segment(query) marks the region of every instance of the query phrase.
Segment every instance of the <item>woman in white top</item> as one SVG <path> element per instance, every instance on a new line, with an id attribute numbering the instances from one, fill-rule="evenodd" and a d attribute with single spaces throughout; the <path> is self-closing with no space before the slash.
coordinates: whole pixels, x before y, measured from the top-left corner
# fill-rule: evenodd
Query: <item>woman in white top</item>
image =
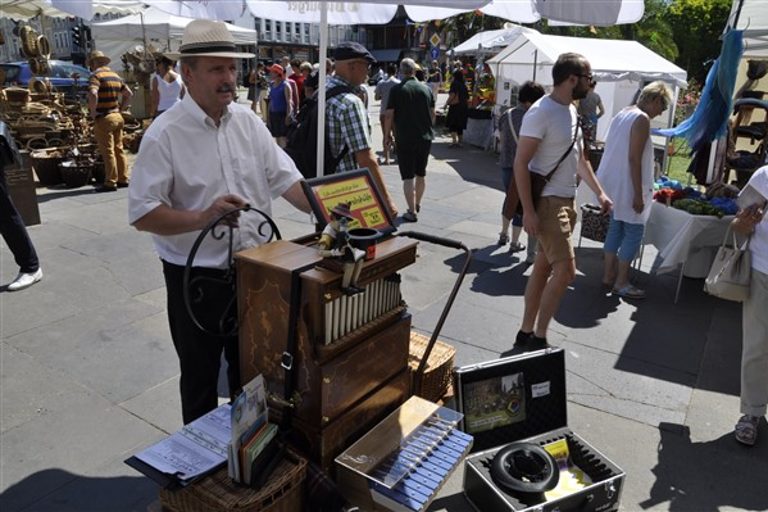
<path id="1" fill-rule="evenodd" d="M 171 107 L 183 97 L 185 93 L 185 89 L 180 76 L 174 69 L 174 62 L 163 56 L 159 56 L 156 60 L 156 71 L 151 78 L 151 116 L 155 118 Z"/>
<path id="2" fill-rule="evenodd" d="M 614 204 L 609 228 L 604 245 L 605 254 L 603 284 L 613 288 L 613 293 L 626 298 L 638 299 L 645 297 L 645 292 L 633 286 L 629 280 L 629 269 L 642 241 L 645 225 L 650 214 L 653 190 L 654 167 L 653 152 L 650 136 L 650 120 L 666 110 L 672 98 L 671 90 L 662 82 L 658 81 L 645 86 L 639 95 L 637 104 L 625 108 L 612 119 L 606 138 L 605 150 L 596 175 L 608 196 L 612 198 Z"/>
<path id="3" fill-rule="evenodd" d="M 740 411 L 742 415 L 735 427 L 735 439 L 741 443 L 750 446 L 756 444 L 759 420 L 766 414 L 768 403 L 768 316 L 765 311 L 768 300 L 768 217 L 766 213 L 768 206 L 768 166 L 764 166 L 754 172 L 742 193 L 748 190 L 758 192 L 752 200 L 737 215 L 732 224 L 734 230 L 745 235 L 750 235 L 749 249 L 751 253 L 751 271 L 749 296 L 742 304 L 742 328 L 743 340 L 741 374 Z"/>

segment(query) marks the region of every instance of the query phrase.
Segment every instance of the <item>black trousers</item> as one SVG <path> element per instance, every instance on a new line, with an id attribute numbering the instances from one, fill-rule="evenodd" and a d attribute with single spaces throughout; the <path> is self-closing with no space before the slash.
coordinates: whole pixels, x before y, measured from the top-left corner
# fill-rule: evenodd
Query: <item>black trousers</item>
<path id="1" fill-rule="evenodd" d="M 4 170 L 0 168 L 0 233 L 14 256 L 15 261 L 20 268 L 20 272 L 29 273 L 36 272 L 39 268 L 39 262 L 37 254 L 31 240 L 28 235 L 23 219 L 12 202 L 8 190 Z"/>
<path id="2" fill-rule="evenodd" d="M 240 389 L 239 351 L 237 335 L 225 337 L 207 334 L 195 325 L 189 315 L 183 301 L 183 281 L 184 267 L 163 261 L 163 269 L 167 291 L 167 309 L 171 335 L 180 363 L 181 372 L 180 385 L 183 421 L 187 424 L 217 407 L 218 403 L 217 387 L 222 349 L 228 365 L 227 374 L 230 398 Z M 235 297 L 235 293 L 231 286 L 206 279 L 200 284 L 201 300 L 193 305 L 193 312 L 202 325 L 210 330 L 215 329 L 227 306 Z M 192 277 L 201 276 L 215 280 L 223 277 L 223 271 L 215 269 L 193 268 Z"/>

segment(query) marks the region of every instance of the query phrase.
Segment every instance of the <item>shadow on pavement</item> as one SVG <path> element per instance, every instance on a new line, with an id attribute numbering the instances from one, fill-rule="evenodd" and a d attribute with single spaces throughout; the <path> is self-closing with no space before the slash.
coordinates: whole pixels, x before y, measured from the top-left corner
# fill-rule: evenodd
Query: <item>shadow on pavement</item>
<path id="1" fill-rule="evenodd" d="M 38 203 L 44 203 L 53 200 L 71 197 L 94 194 L 94 188 L 89 185 L 73 189 L 71 188 L 48 188 L 48 192 L 37 195 Z"/>
<path id="2" fill-rule="evenodd" d="M 497 156 L 481 149 L 465 143 L 461 148 L 449 148 L 450 140 L 442 141 L 435 140 L 432 145 L 431 154 L 434 158 L 443 160 L 455 170 L 464 181 L 490 187 L 502 191 L 501 172 L 498 165 L 488 165 L 489 162 L 478 163 L 479 159 L 497 160 Z"/>
<path id="3" fill-rule="evenodd" d="M 739 445 L 730 431 L 710 442 L 691 442 L 689 427 L 671 423 L 659 423 L 661 439 L 658 448 L 658 462 L 652 470 L 656 478 L 648 499 L 639 504 L 645 509 L 664 504 L 663 508 L 675 512 L 689 511 L 702 512 L 714 512 L 726 507 L 748 510 L 765 510 L 768 506 L 768 494 L 765 489 L 768 477 L 768 426 L 763 419 L 760 426 L 760 439 L 757 446 L 750 448 Z"/>
<path id="4" fill-rule="evenodd" d="M 43 512 L 47 511 L 66 512 L 145 512 L 149 504 L 157 499 L 157 485 L 144 476 L 128 477 L 90 477 L 73 474 L 60 469 L 48 469 L 33 474 L 13 485 L 0 495 L 0 507 L 4 512 L 25 511 Z M 45 493 L 48 488 L 53 490 Z"/>
<path id="5" fill-rule="evenodd" d="M 433 501 L 428 510 L 439 510 L 447 512 L 466 512 L 472 509 L 463 495 L 464 494 L 456 494 L 442 497 Z"/>

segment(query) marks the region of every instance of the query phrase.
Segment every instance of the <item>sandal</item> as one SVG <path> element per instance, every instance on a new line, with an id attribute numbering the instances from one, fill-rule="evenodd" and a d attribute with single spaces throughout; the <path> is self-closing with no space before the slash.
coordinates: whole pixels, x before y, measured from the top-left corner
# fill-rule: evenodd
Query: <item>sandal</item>
<path id="1" fill-rule="evenodd" d="M 619 289 L 613 288 L 612 293 L 621 297 L 629 299 L 641 299 L 645 298 L 646 294 L 644 290 L 639 289 L 630 284 L 628 284 Z"/>
<path id="2" fill-rule="evenodd" d="M 737 441 L 748 446 L 752 446 L 756 443 L 757 435 L 757 429 L 759 421 L 759 417 L 755 416 L 743 415 L 737 423 L 734 430 L 734 435 Z"/>
<path id="3" fill-rule="evenodd" d="M 497 245 L 500 246 L 506 245 L 509 241 L 509 235 L 505 233 L 500 233 Z"/>
<path id="4" fill-rule="evenodd" d="M 509 253 L 513 253 L 522 251 L 526 249 L 526 246 L 519 242 L 520 241 L 516 241 L 511 243 L 510 242 Z"/>

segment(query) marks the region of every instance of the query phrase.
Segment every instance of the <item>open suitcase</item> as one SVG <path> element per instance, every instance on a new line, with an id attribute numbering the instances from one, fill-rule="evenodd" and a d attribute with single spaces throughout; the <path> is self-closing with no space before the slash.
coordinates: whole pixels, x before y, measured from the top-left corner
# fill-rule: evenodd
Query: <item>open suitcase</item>
<path id="1" fill-rule="evenodd" d="M 564 351 L 558 347 L 528 352 L 483 363 L 458 368 L 455 373 L 455 388 L 458 411 L 464 414 L 462 430 L 474 437 L 474 453 L 465 459 L 464 494 L 477 511 L 541 511 L 612 511 L 618 509 L 625 476 L 624 471 L 567 427 L 565 362 Z M 499 483 L 498 466 L 494 469 L 494 458 L 509 445 L 519 441 L 542 447 L 551 454 L 558 467 L 552 470 L 560 476 L 556 487 L 546 492 L 519 492 Z"/>

